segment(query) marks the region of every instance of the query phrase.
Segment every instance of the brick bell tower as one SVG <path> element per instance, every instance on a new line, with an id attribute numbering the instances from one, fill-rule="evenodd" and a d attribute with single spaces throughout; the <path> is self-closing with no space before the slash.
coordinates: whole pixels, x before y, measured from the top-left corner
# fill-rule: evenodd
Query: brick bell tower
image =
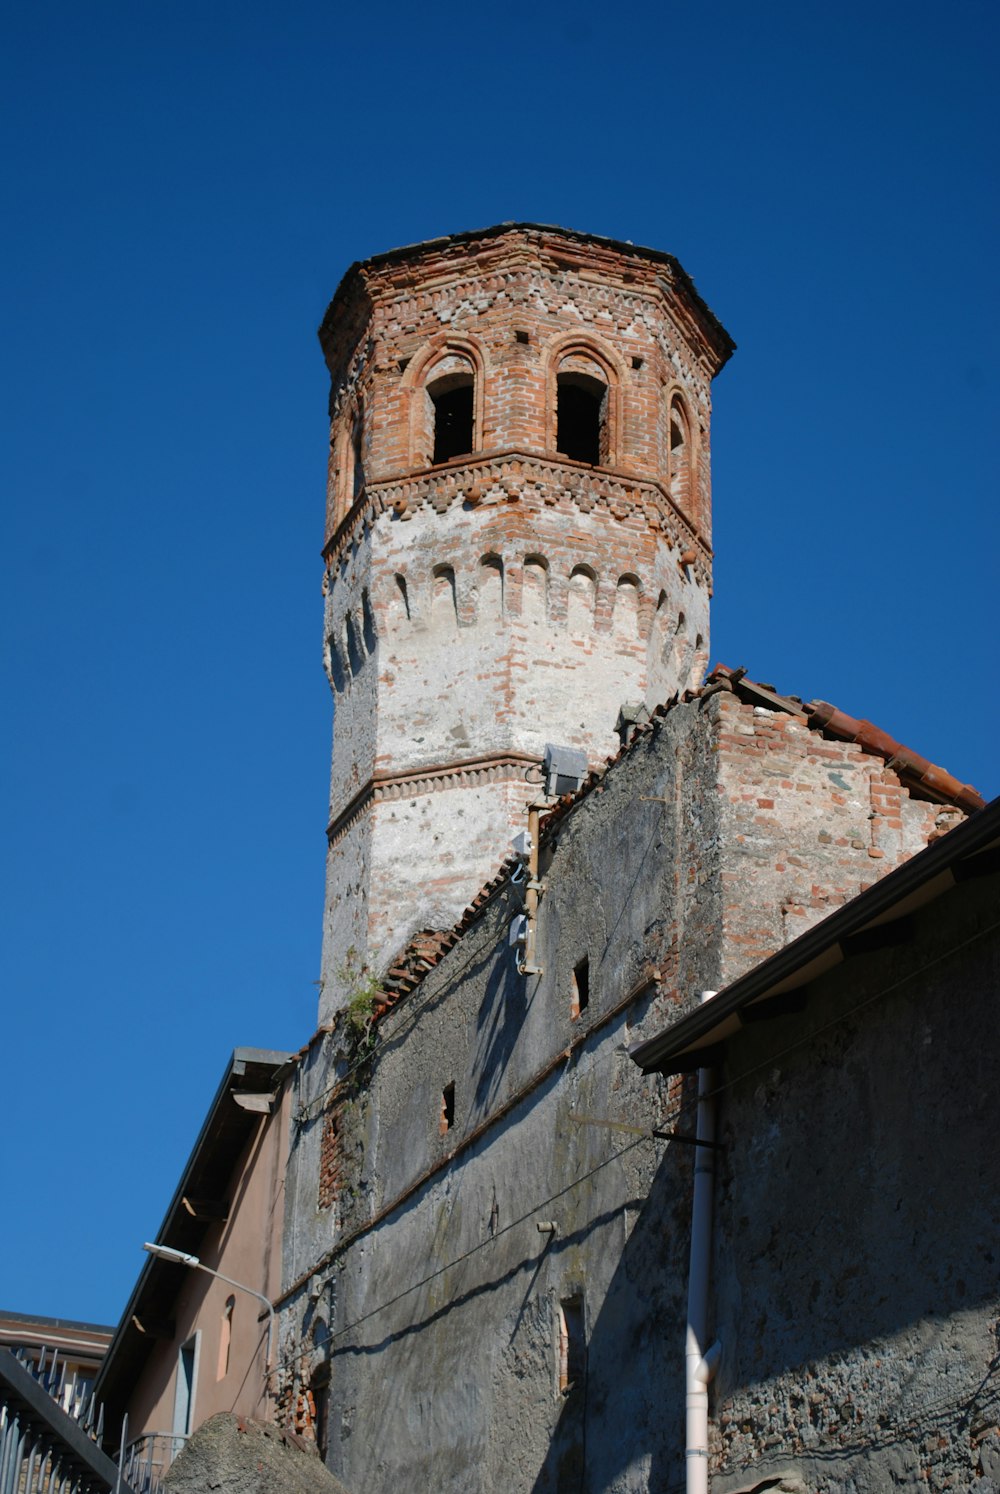
<path id="1" fill-rule="evenodd" d="M 350 267 L 319 330 L 332 384 L 326 544 L 325 663 L 335 699 L 321 1021 L 346 1001 L 361 969 L 379 972 L 415 931 L 450 926 L 505 854 L 537 789 L 527 781 L 549 741 L 584 749 L 594 766 L 619 747 L 616 723 L 622 703 L 656 704 L 699 683 L 707 658 L 711 585 L 710 384 L 734 345 L 672 256 L 585 234 L 532 224 L 503 224 L 386 253 Z"/>

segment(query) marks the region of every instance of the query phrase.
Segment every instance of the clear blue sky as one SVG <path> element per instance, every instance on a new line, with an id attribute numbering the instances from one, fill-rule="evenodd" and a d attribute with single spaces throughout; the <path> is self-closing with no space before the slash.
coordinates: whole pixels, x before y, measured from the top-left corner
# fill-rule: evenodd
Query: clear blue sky
<path id="1" fill-rule="evenodd" d="M 0 1305 L 112 1323 L 119 1316 L 233 1045 L 299 1047 L 315 1026 L 331 705 L 321 668 L 321 563 L 328 388 L 314 328 L 350 261 L 404 243 L 511 218 L 561 223 L 674 252 L 740 347 L 716 384 L 714 432 L 716 583 L 712 658 L 868 718 L 991 796 L 1000 791 L 995 634 L 997 567 L 997 4 L 765 3 L 468 6 L 211 3 L 36 3 L 7 10 L 0 81 L 7 170 L 3 237 L 4 471 L 4 1193 L 11 1216 L 0 1241 Z"/>

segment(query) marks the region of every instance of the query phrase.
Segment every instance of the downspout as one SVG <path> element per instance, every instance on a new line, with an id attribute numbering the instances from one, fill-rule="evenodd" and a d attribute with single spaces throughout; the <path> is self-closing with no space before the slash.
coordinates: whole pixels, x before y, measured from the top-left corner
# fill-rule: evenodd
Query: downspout
<path id="1" fill-rule="evenodd" d="M 721 1351 L 718 1340 L 707 1350 L 710 1269 L 711 1265 L 715 1126 L 714 1075 L 710 1068 L 698 1070 L 697 1138 L 706 1143 L 695 1148 L 685 1358 L 686 1409 L 686 1442 L 685 1457 L 687 1494 L 708 1494 L 708 1385 L 714 1374 Z M 703 1003 L 715 995 L 715 991 L 703 991 L 700 996 Z"/>

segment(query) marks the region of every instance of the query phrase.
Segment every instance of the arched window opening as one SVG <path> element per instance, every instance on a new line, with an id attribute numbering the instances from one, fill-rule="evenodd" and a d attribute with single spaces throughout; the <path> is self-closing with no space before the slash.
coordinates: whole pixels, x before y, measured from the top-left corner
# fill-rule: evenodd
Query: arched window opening
<path id="1" fill-rule="evenodd" d="M 482 557 L 480 569 L 479 602 L 478 615 L 481 620 L 497 620 L 503 615 L 503 600 L 504 580 L 502 559 L 497 554 L 487 554 Z"/>
<path id="2" fill-rule="evenodd" d="M 447 566 L 439 566 L 434 571 L 431 607 L 431 618 L 433 626 L 453 628 L 457 625 L 457 605 L 454 570 Z"/>
<path id="3" fill-rule="evenodd" d="M 570 574 L 567 601 L 567 623 L 571 636 L 588 637 L 593 630 L 596 596 L 596 578 L 590 567 L 583 565 L 575 566 Z"/>
<path id="4" fill-rule="evenodd" d="M 327 640 L 329 675 L 332 684 L 336 692 L 342 692 L 346 682 L 343 659 L 335 637 L 331 634 Z"/>
<path id="5" fill-rule="evenodd" d="M 436 465 L 470 453 L 473 449 L 474 417 L 474 381 L 470 372 L 454 372 L 439 377 L 427 386 L 427 393 L 432 406 L 433 434 L 432 463 Z"/>
<path id="6" fill-rule="evenodd" d="M 560 1301 L 558 1312 L 558 1389 L 564 1394 L 583 1385 L 586 1369 L 586 1348 L 583 1299 L 579 1295 Z"/>
<path id="7" fill-rule="evenodd" d="M 360 671 L 363 664 L 363 657 L 360 646 L 356 627 L 352 617 L 348 615 L 345 621 L 345 634 L 347 653 L 350 668 L 352 675 L 357 675 Z"/>
<path id="8" fill-rule="evenodd" d="M 217 1369 L 217 1380 L 222 1380 L 228 1373 L 230 1362 L 233 1320 L 235 1305 L 235 1295 L 230 1295 L 226 1300 L 221 1320 L 218 1364 Z"/>
<path id="9" fill-rule="evenodd" d="M 588 373 L 571 370 L 557 374 L 557 451 L 568 458 L 593 465 L 598 465 L 607 457 L 607 423 L 608 385 Z"/>
<path id="10" fill-rule="evenodd" d="M 685 505 L 691 502 L 691 477 L 692 457 L 689 422 L 680 396 L 673 396 L 670 406 L 669 431 L 669 468 L 670 490 L 675 501 Z"/>
<path id="11" fill-rule="evenodd" d="M 543 556 L 530 555 L 525 558 L 523 573 L 522 604 L 522 617 L 525 621 L 546 622 L 548 610 L 548 565 Z"/>
<path id="12" fill-rule="evenodd" d="M 638 610 L 640 587 L 639 579 L 633 574 L 626 574 L 620 578 L 617 585 L 613 615 L 613 632 L 620 636 L 637 636 L 639 628 L 639 614 Z"/>
<path id="13" fill-rule="evenodd" d="M 397 620 L 409 620 L 411 615 L 406 578 L 400 573 L 396 573 L 394 578 L 395 582 L 395 587 L 393 595 L 393 613 Z"/>

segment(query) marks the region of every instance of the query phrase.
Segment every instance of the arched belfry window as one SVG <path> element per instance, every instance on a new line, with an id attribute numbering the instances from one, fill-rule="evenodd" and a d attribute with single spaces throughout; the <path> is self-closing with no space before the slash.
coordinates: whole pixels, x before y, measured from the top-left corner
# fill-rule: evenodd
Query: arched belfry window
<path id="1" fill-rule="evenodd" d="M 683 398 L 677 393 L 670 398 L 668 427 L 669 443 L 669 483 L 671 495 L 678 504 L 688 508 L 692 502 L 693 488 L 692 476 L 693 468 L 693 455 L 690 420 Z"/>
<path id="2" fill-rule="evenodd" d="M 411 389 L 410 419 L 411 461 L 415 467 L 438 465 L 464 457 L 480 449 L 482 410 L 482 360 L 477 348 L 464 340 L 429 352 L 408 366 L 404 381 Z"/>
<path id="3" fill-rule="evenodd" d="M 588 348 L 572 347 L 564 350 L 558 357 L 555 368 L 554 413 L 555 417 L 554 442 L 557 453 L 573 460 L 593 465 L 614 465 L 614 403 L 616 390 L 610 367 Z"/>

